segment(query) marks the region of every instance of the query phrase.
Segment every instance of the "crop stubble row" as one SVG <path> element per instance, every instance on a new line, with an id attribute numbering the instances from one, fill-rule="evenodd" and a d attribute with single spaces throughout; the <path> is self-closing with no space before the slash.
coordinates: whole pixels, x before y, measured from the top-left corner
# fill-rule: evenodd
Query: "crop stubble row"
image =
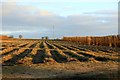
<path id="1" fill-rule="evenodd" d="M 99 49 L 98 47 L 98 52 L 95 51 L 91 49 L 86 47 L 82 47 L 81 45 L 70 45 L 70 42 L 69 44 L 61 41 L 43 41 L 37 40 L 39 41 L 21 41 L 21 45 L 19 41 L 19 44 L 15 43 L 15 46 L 12 42 L 12 45 L 14 45 L 14 47 L 6 47 L 2 46 L 6 49 L 1 50 L 0 54 L 1 56 L 2 61 L 0 63 L 3 65 L 7 65 L 24 64 L 34 64 L 50 62 L 55 63 L 64 63 L 74 61 L 78 61 L 87 62 L 92 60 L 93 61 L 110 61 L 117 61 L 119 62 L 118 56 L 119 56 L 118 52 L 120 51 L 115 51 L 111 49 L 109 50 L 112 52 L 101 51 L 102 47 Z"/>

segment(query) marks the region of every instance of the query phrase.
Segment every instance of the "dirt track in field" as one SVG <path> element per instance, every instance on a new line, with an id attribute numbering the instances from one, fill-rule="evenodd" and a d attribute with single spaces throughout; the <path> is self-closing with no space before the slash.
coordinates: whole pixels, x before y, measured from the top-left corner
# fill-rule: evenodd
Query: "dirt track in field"
<path id="1" fill-rule="evenodd" d="M 26 78 L 54 78 L 67 77 L 71 78 L 75 77 L 79 78 L 80 77 L 96 77 L 96 75 L 98 79 L 100 77 L 104 78 L 105 77 L 110 78 L 114 77 L 114 78 L 118 77 L 117 72 L 118 72 L 119 56 L 120 48 L 116 48 L 99 46 L 94 46 L 80 45 L 77 43 L 70 42 L 64 41 L 51 41 L 33 40 L 17 40 L 13 42 L 3 42 L 0 50 L 2 51 L 0 53 L 2 61 L 0 63 L 2 64 L 3 72 L 3 78 L 14 78 L 12 77 L 21 78 L 19 77 Z"/>

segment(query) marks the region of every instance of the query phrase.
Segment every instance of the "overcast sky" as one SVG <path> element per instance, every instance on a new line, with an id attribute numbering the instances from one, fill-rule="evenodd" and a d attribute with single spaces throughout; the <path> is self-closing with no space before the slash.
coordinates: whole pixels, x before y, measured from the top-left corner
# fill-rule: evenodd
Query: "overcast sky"
<path id="1" fill-rule="evenodd" d="M 26 38 L 40 38 L 43 36 L 47 36 L 51 38 L 61 38 L 64 36 L 97 36 L 110 35 L 117 34 L 118 32 L 118 18 L 117 20 L 118 14 L 118 1 L 120 0 L 2 0 L 2 2 L 0 4 L 2 9 L 0 9 L 1 14 L 0 18 L 1 18 L 2 25 L 0 25 L 3 28 L 0 30 L 1 34 L 8 35 L 13 35 L 16 37 L 20 34 L 24 36 Z M 54 25 L 54 30 L 53 28 Z"/>

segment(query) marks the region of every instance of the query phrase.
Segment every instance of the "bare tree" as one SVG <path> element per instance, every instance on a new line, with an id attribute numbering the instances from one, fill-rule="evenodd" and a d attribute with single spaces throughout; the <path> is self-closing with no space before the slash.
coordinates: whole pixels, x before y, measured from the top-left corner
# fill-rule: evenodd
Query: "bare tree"
<path id="1" fill-rule="evenodd" d="M 44 40 L 44 37 L 41 37 L 42 40 Z"/>
<path id="2" fill-rule="evenodd" d="M 19 35 L 20 40 L 23 36 L 21 35 Z"/>
<path id="3" fill-rule="evenodd" d="M 45 40 L 48 40 L 48 36 L 45 36 Z"/>

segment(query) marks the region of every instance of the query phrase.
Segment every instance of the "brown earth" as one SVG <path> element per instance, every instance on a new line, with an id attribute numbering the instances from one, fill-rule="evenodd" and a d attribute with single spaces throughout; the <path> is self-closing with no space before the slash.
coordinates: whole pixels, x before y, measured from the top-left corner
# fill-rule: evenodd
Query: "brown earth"
<path id="1" fill-rule="evenodd" d="M 101 79 L 100 80 L 106 79 L 104 80 L 119 80 L 119 68 L 118 70 L 119 65 L 119 61 L 120 61 L 118 57 L 119 57 L 120 48 L 114 48 L 94 46 L 80 45 L 72 42 L 58 41 L 52 41 L 32 40 L 21 40 L 18 39 L 14 40 L 9 40 L 5 42 L 2 42 L 1 53 L 0 53 L 2 61 L 0 62 L 2 66 L 2 76 L 3 80 L 6 79 L 12 79 L 10 80 L 16 79 L 14 80 L 22 78 L 23 79 L 29 79 L 27 78 L 34 79 L 56 79 L 54 80 L 62 79 L 67 80 L 71 79 L 74 80 L 85 79 L 90 80 L 92 79 L 97 80 Z"/>

